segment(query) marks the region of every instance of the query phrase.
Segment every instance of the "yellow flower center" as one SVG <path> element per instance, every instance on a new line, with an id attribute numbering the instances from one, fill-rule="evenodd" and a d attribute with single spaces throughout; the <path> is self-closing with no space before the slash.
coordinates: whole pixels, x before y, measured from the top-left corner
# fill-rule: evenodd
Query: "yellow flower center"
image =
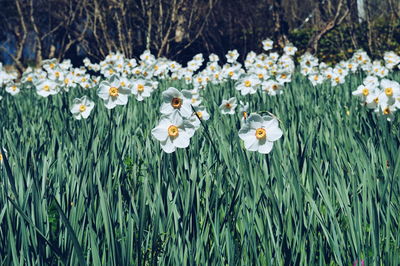
<path id="1" fill-rule="evenodd" d="M 391 113 L 390 109 L 387 107 L 386 107 L 383 112 L 386 116 L 387 115 Z"/>
<path id="2" fill-rule="evenodd" d="M 58 79 L 60 76 L 60 72 L 55 72 L 55 75 Z"/>
<path id="3" fill-rule="evenodd" d="M 69 83 L 69 79 L 67 78 L 64 79 L 64 84 L 68 84 Z"/>
<path id="4" fill-rule="evenodd" d="M 52 63 L 48 66 L 52 69 L 56 66 L 54 65 L 56 64 Z"/>
<path id="5" fill-rule="evenodd" d="M 16 92 L 17 88 L 16 86 L 12 86 L 11 88 L 14 92 L 15 90 Z"/>
<path id="6" fill-rule="evenodd" d="M 379 99 L 377 98 L 376 98 L 373 100 L 376 104 L 379 103 Z"/>
<path id="7" fill-rule="evenodd" d="M 336 77 L 335 80 L 338 84 L 340 80 L 339 77 Z"/>
<path id="8" fill-rule="evenodd" d="M 174 126 L 176 125 L 172 125 L 170 126 L 169 126 L 168 130 L 168 134 L 170 137 L 174 137 L 174 138 L 178 136 L 179 135 L 179 131 L 178 127 Z"/>
<path id="9" fill-rule="evenodd" d="M 229 103 L 226 103 L 225 106 L 225 107 L 229 109 L 233 106 Z"/>
<path id="10" fill-rule="evenodd" d="M 263 128 L 258 128 L 255 133 L 257 139 L 260 139 L 258 140 L 266 138 L 266 130 Z"/>
<path id="11" fill-rule="evenodd" d="M 281 78 L 284 79 L 286 79 L 287 75 L 285 74 L 281 74 Z"/>
<path id="12" fill-rule="evenodd" d="M 388 96 L 393 96 L 393 89 L 391 88 L 386 88 L 385 90 L 385 94 Z"/>
<path id="13" fill-rule="evenodd" d="M 84 105 L 80 105 L 79 110 L 81 111 L 79 112 L 84 112 L 86 110 L 86 106 Z"/>
<path id="14" fill-rule="evenodd" d="M 136 70 L 135 73 L 137 75 L 139 75 L 141 73 L 140 70 Z"/>
<path id="15" fill-rule="evenodd" d="M 182 100 L 179 98 L 173 98 L 171 102 L 171 105 L 174 107 L 172 108 L 179 109 L 182 105 Z"/>
<path id="16" fill-rule="evenodd" d="M 142 84 L 138 84 L 137 87 L 137 91 L 139 92 L 143 92 L 144 90 L 144 85 Z"/>
<path id="17" fill-rule="evenodd" d="M 1 152 L 0 155 L 0 162 L 2 162 L 3 158 Z"/>
<path id="18" fill-rule="evenodd" d="M 275 83 L 272 87 L 273 90 L 277 90 L 278 88 L 278 87 Z"/>
<path id="19" fill-rule="evenodd" d="M 27 80 L 27 81 L 31 82 L 33 79 L 32 77 L 28 77 Z"/>
<path id="20" fill-rule="evenodd" d="M 114 73 L 114 70 L 112 69 L 110 69 L 109 72 L 110 75 Z"/>
<path id="21" fill-rule="evenodd" d="M 159 68 L 156 64 L 154 67 L 154 71 L 155 69 L 157 71 Z"/>
<path id="22" fill-rule="evenodd" d="M 228 74 L 230 74 L 228 75 L 232 77 L 234 74 L 233 70 L 232 72 L 231 70 Z"/>
<path id="23" fill-rule="evenodd" d="M 329 79 L 333 78 L 332 77 L 332 75 L 328 74 L 327 77 Z"/>
<path id="24" fill-rule="evenodd" d="M 50 90 L 50 86 L 49 85 L 45 85 L 43 88 L 43 90 L 48 91 Z"/>
<path id="25" fill-rule="evenodd" d="M 318 81 L 318 75 L 315 75 L 314 78 L 315 81 Z"/>
<path id="26" fill-rule="evenodd" d="M 203 116 L 202 112 L 198 111 L 199 112 L 196 112 L 197 115 L 201 120 Z"/>
<path id="27" fill-rule="evenodd" d="M 264 76 L 261 72 L 259 75 L 258 73 L 258 78 L 261 79 L 265 78 L 264 77 Z"/>
<path id="28" fill-rule="evenodd" d="M 196 98 L 192 98 L 191 101 L 192 103 L 196 103 L 197 99 Z"/>
<path id="29" fill-rule="evenodd" d="M 244 82 L 245 87 L 251 87 L 251 81 L 247 80 Z"/>
<path id="30" fill-rule="evenodd" d="M 123 81 L 121 81 L 120 85 L 121 87 L 125 87 L 126 85 L 127 84 Z"/>
<path id="31" fill-rule="evenodd" d="M 362 93 L 364 96 L 368 96 L 369 94 L 369 90 L 366 88 L 365 87 L 362 91 Z"/>
<path id="32" fill-rule="evenodd" d="M 114 97 L 118 96 L 118 88 L 114 87 L 111 87 L 109 90 L 109 95 Z"/>

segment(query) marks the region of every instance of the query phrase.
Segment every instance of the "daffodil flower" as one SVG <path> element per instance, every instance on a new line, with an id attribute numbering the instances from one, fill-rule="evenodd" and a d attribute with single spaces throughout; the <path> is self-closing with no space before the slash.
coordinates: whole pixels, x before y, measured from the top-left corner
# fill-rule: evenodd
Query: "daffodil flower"
<path id="1" fill-rule="evenodd" d="M 282 137 L 282 131 L 279 127 L 278 119 L 268 116 L 263 117 L 257 114 L 251 114 L 247 119 L 246 123 L 243 124 L 239 132 L 239 136 L 244 142 L 245 148 L 250 151 L 257 151 L 263 154 L 268 154 L 272 150 L 273 146 L 273 142 L 277 140 Z"/>
<path id="2" fill-rule="evenodd" d="M 120 105 L 126 105 L 128 101 L 128 95 L 132 92 L 127 88 L 121 87 L 121 83 L 119 79 L 115 76 L 114 76 L 109 80 L 111 81 L 102 81 L 100 84 L 97 92 L 98 96 L 104 100 L 105 106 L 108 109 L 113 109 L 115 106 Z"/>
<path id="3" fill-rule="evenodd" d="M 178 115 L 173 115 L 169 116 L 163 116 L 160 120 L 159 124 L 152 131 L 153 137 L 160 141 L 161 147 L 166 153 L 170 153 L 174 152 L 178 148 L 184 148 L 188 147 L 190 142 L 190 138 L 194 135 L 195 129 L 194 125 L 188 120 L 184 119 Z"/>
<path id="4" fill-rule="evenodd" d="M 132 82 L 132 95 L 133 93 L 138 101 L 143 101 L 145 97 L 146 98 L 151 96 L 151 93 L 153 89 L 152 84 L 147 81 L 143 79 L 138 79 Z"/>
<path id="5" fill-rule="evenodd" d="M 192 109 L 190 103 L 184 99 L 184 95 L 178 90 L 175 88 L 171 87 L 162 93 L 163 101 L 160 110 L 162 114 L 169 115 L 174 113 L 178 113 L 179 114 L 183 117 L 188 118 L 192 115 Z"/>
<path id="6" fill-rule="evenodd" d="M 233 97 L 227 100 L 223 100 L 220 106 L 219 107 L 221 111 L 222 114 L 229 114 L 231 115 L 235 113 L 235 109 L 237 106 L 236 99 L 237 98 Z"/>
<path id="7" fill-rule="evenodd" d="M 95 105 L 93 101 L 92 101 L 86 96 L 81 97 L 83 98 L 75 98 L 73 101 L 73 105 L 70 111 L 77 120 L 84 119 L 86 119 L 90 114 Z"/>

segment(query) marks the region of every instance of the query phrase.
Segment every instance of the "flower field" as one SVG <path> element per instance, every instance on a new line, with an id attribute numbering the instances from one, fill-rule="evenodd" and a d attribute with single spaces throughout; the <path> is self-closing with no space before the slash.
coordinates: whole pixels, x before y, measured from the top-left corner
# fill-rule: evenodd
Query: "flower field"
<path id="1" fill-rule="evenodd" d="M 237 265 L 353 265 L 356 261 L 368 265 L 400 265 L 400 129 L 399 125 L 400 91 L 399 56 L 388 52 L 383 60 L 375 61 L 359 50 L 349 60 L 330 67 L 309 54 L 295 55 L 297 48 L 289 44 L 283 51 L 271 52 L 272 41 L 265 40 L 263 53 L 249 53 L 241 65 L 237 51 L 230 51 L 225 58 L 196 56 L 185 65 L 163 58 L 156 58 L 147 50 L 137 61 L 114 53 L 98 64 L 84 60 L 84 67 L 73 67 L 69 61 L 45 60 L 41 69 L 28 68 L 21 76 L 0 69 L 0 142 L 2 149 L 0 160 L 0 265 Z"/>

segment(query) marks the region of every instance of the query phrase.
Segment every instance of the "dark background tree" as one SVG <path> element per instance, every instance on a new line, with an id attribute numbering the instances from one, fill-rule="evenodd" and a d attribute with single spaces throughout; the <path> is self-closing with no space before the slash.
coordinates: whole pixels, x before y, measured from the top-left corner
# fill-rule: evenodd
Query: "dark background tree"
<path id="1" fill-rule="evenodd" d="M 154 54 L 185 62 L 195 54 L 201 52 L 208 54 L 212 52 L 222 56 L 230 49 L 238 49 L 242 57 L 251 50 L 261 51 L 261 40 L 271 37 L 280 48 L 290 41 L 300 48 L 300 52 L 309 51 L 331 61 L 337 61 L 347 56 L 356 49 L 363 48 L 374 56 L 380 56 L 385 50 L 396 49 L 400 52 L 399 43 L 400 37 L 399 22 L 400 0 L 394 0 L 249 0 L 65 0 L 0 0 L 0 60 L 14 65 L 21 71 L 29 64 L 39 64 L 45 58 L 55 57 L 59 59 L 71 58 L 78 64 L 84 56 L 99 60 L 111 52 L 120 51 L 128 57 L 136 57 L 146 49 L 150 49 Z"/>

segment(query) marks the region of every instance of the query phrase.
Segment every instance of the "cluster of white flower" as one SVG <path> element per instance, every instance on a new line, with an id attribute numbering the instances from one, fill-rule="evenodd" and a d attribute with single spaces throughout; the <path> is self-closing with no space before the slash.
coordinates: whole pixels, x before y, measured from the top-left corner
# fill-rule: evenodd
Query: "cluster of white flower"
<path id="1" fill-rule="evenodd" d="M 358 87 L 357 90 L 353 91 L 352 94 L 360 98 L 363 105 L 377 113 L 386 116 L 388 120 L 391 120 L 395 111 L 400 109 L 400 85 L 398 82 L 387 79 L 380 79 L 376 76 L 369 76 L 364 79 L 363 84 Z"/>
<path id="2" fill-rule="evenodd" d="M 372 61 L 365 51 L 360 50 L 355 52 L 349 60 L 340 62 L 333 67 L 329 67 L 324 63 L 319 63 L 317 58 L 308 53 L 301 56 L 300 61 L 300 70 L 303 75 L 307 77 L 314 86 L 321 84 L 325 81 L 330 81 L 332 86 L 336 86 L 339 84 L 343 84 L 347 75 L 351 73 L 355 73 L 356 71 L 360 70 L 368 74 L 382 78 L 386 76 L 397 66 L 400 68 L 399 61 L 400 63 L 400 57 L 393 52 L 386 52 L 384 56 L 384 62 L 378 60 Z"/>
<path id="3" fill-rule="evenodd" d="M 163 101 L 159 111 L 163 114 L 158 125 L 152 130 L 152 134 L 156 139 L 160 141 L 161 147 L 165 152 L 169 153 L 173 152 L 178 148 L 184 148 L 189 147 L 190 139 L 201 124 L 201 120 L 206 121 L 210 117 L 205 107 L 200 106 L 201 100 L 194 102 L 192 100 L 192 95 L 197 93 L 194 91 L 190 91 L 186 90 L 180 91 L 175 88 L 171 87 L 162 93 Z"/>
<path id="4" fill-rule="evenodd" d="M 96 88 L 98 97 L 102 99 L 106 108 L 111 109 L 119 105 L 127 105 L 130 94 L 138 101 L 143 101 L 155 91 L 162 80 L 183 80 L 190 89 L 179 91 L 171 87 L 163 93 L 163 104 L 161 108 L 162 117 L 159 124 L 153 131 L 154 137 L 161 141 L 162 148 L 167 152 L 171 152 L 178 148 L 187 146 L 196 129 L 201 125 L 200 120 L 206 120 L 210 117 L 204 106 L 200 106 L 202 100 L 200 96 L 203 90 L 210 88 L 209 84 L 216 85 L 231 82 L 243 96 L 254 94 L 260 91 L 272 96 L 283 93 L 284 86 L 291 81 L 295 70 L 294 55 L 298 49 L 291 44 L 285 46 L 281 55 L 276 52 L 270 52 L 274 44 L 272 40 L 268 39 L 262 42 L 265 52 L 258 54 L 252 51 L 246 55 L 243 66 L 238 60 L 240 55 L 237 50 L 227 51 L 225 64 L 220 64 L 220 57 L 211 53 L 204 67 L 204 58 L 202 54 L 197 54 L 184 66 L 178 62 L 162 58 L 157 58 L 148 51 L 144 51 L 139 60 L 126 58 L 122 53 L 112 53 L 99 63 L 93 63 L 88 59 L 83 59 L 84 67 L 74 68 L 69 59 L 59 62 L 54 59 L 45 60 L 40 68 L 28 68 L 19 78 L 17 72 L 7 73 L 0 63 L 0 87 L 4 87 L 6 92 L 13 96 L 25 89 L 33 89 L 42 97 L 68 92 L 72 89 L 84 90 Z M 365 51 L 358 50 L 348 61 L 341 61 L 332 68 L 307 52 L 300 57 L 300 71 L 315 87 L 327 80 L 333 87 L 342 84 L 348 74 L 363 71 L 369 75 L 364 82 L 353 94 L 360 97 L 364 104 L 378 113 L 386 115 L 390 119 L 399 106 L 398 83 L 384 78 L 393 70 L 400 67 L 400 58 L 395 52 L 385 52 L 383 61 L 372 61 Z M 239 105 L 239 111 L 243 116 L 243 125 L 249 125 L 246 121 L 261 120 L 254 115 L 247 118 L 248 105 L 233 97 L 222 101 L 219 109 L 222 114 L 235 114 L 235 109 Z M 87 119 L 96 104 L 86 96 L 74 99 L 71 105 L 71 113 L 77 119 Z M 264 152 L 269 150 L 265 147 L 257 151 Z M 274 140 L 276 136 L 272 135 L 270 141 Z M 263 117 L 266 122 L 272 119 Z M 255 150 L 254 145 L 250 150 Z"/>

